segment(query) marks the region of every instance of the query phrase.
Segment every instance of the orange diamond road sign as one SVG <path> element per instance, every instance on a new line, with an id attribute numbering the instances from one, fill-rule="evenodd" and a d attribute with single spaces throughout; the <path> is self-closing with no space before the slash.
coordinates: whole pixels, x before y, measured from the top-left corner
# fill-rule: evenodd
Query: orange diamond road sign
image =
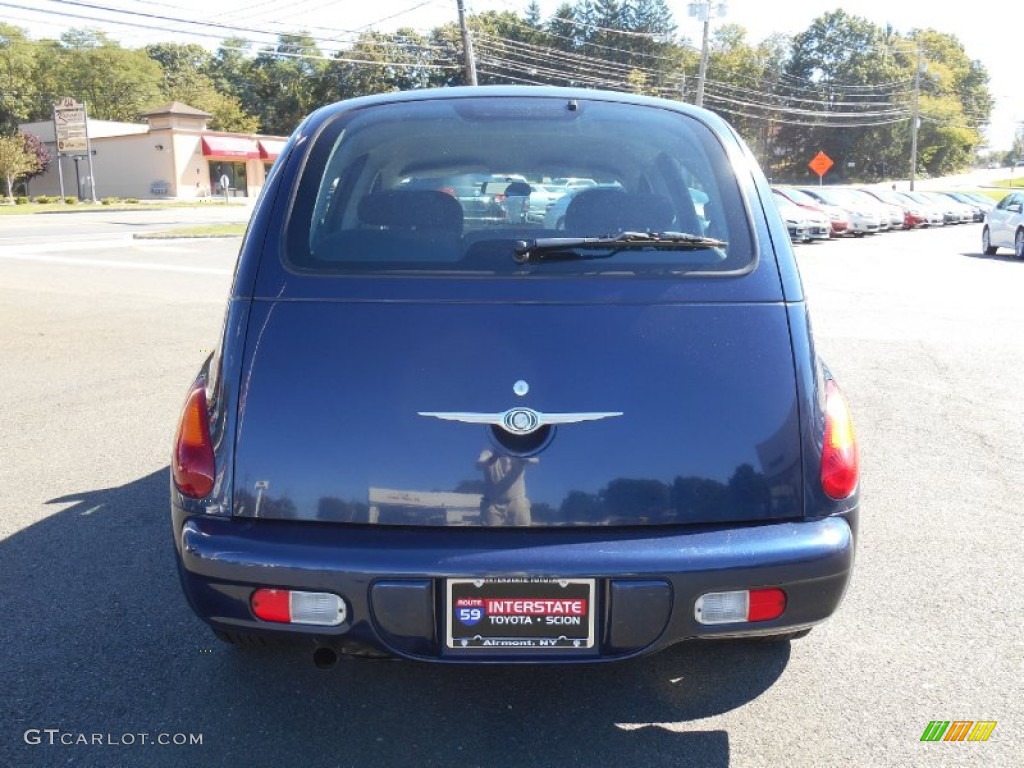
<path id="1" fill-rule="evenodd" d="M 826 172 L 834 165 L 833 160 L 823 152 L 819 150 L 819 153 L 810 161 L 809 166 L 819 177 L 823 177 Z"/>

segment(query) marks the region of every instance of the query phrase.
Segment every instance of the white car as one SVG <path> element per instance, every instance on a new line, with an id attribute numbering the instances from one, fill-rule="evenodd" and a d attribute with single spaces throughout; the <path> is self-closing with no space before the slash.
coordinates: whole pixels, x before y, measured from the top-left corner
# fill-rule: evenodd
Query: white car
<path id="1" fill-rule="evenodd" d="M 906 228 L 906 223 L 905 208 L 891 193 L 884 190 L 867 188 L 856 190 L 858 192 L 866 195 L 874 200 L 885 209 L 888 213 L 891 229 L 902 229 Z"/>
<path id="2" fill-rule="evenodd" d="M 566 195 L 567 190 L 563 187 L 557 187 L 546 184 L 531 183 L 532 189 L 529 200 L 529 208 L 527 216 L 528 221 L 535 222 L 543 222 L 549 209 L 561 198 Z"/>
<path id="3" fill-rule="evenodd" d="M 986 216 L 982 233 L 982 250 L 987 255 L 995 255 L 999 247 L 1012 248 L 1016 259 L 1024 259 L 1024 192 L 1015 192 L 1004 197 Z"/>
<path id="4" fill-rule="evenodd" d="M 552 204 L 547 207 L 544 218 L 544 228 L 554 230 L 563 230 L 565 215 L 569 205 L 574 195 L 579 189 L 565 191 L 566 192 Z"/>
<path id="5" fill-rule="evenodd" d="M 936 192 L 927 191 L 919 193 L 933 202 L 936 206 L 943 210 L 945 224 L 955 224 L 968 223 L 973 220 L 973 211 L 966 206 L 946 196 Z"/>
<path id="6" fill-rule="evenodd" d="M 889 206 L 863 190 L 851 188 L 845 188 L 840 191 L 859 207 L 865 210 L 872 210 L 877 214 L 880 231 L 890 231 L 893 227 L 902 228 L 902 211 L 896 219 L 895 214 L 891 212 Z"/>
<path id="7" fill-rule="evenodd" d="M 826 240 L 830 238 L 831 232 L 831 222 L 828 215 L 820 211 L 796 204 L 781 192 L 774 189 L 772 193 L 779 210 L 787 224 L 791 237 L 795 242 L 799 240 L 806 242 L 813 240 Z M 803 231 L 799 236 L 794 234 L 795 228 Z"/>
<path id="8" fill-rule="evenodd" d="M 882 216 L 877 206 L 873 206 L 848 194 L 846 189 L 834 187 L 803 187 L 802 191 L 827 204 L 838 206 L 847 212 L 850 224 L 848 232 L 858 237 L 879 232 L 882 228 Z M 888 217 L 885 222 L 888 226 Z"/>
<path id="9" fill-rule="evenodd" d="M 788 199 L 776 192 L 772 194 L 779 212 L 786 224 L 792 242 L 807 242 L 811 240 L 810 225 L 806 215 L 807 211 L 792 203 Z"/>
<path id="10" fill-rule="evenodd" d="M 588 178 L 568 177 L 553 178 L 548 184 L 550 187 L 561 188 L 567 190 L 576 190 L 589 187 L 597 186 L 597 182 L 593 179 Z"/>
<path id="11" fill-rule="evenodd" d="M 811 196 L 799 189 L 791 187 L 773 187 L 773 191 L 783 196 L 791 202 L 805 209 L 811 209 L 825 215 L 829 222 L 830 228 L 829 237 L 838 237 L 846 233 L 849 228 L 849 217 L 845 209 L 838 206 L 827 204 Z"/>

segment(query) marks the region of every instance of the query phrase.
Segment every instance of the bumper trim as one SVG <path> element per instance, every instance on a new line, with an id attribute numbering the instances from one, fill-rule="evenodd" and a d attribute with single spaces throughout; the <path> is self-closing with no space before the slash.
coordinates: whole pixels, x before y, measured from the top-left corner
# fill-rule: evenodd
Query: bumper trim
<path id="1" fill-rule="evenodd" d="M 709 528 L 492 530 L 413 529 L 193 516 L 181 519 L 178 538 L 183 586 L 198 615 L 214 627 L 267 633 L 278 629 L 254 618 L 247 604 L 252 589 L 265 586 L 333 592 L 342 595 L 350 604 L 350 621 L 338 628 L 283 628 L 286 634 L 311 636 L 321 643 L 353 640 L 409 658 L 446 661 L 437 638 L 437 583 L 444 578 L 512 575 L 597 578 L 605 607 L 598 626 L 601 659 L 622 658 L 689 639 L 787 632 L 819 623 L 833 613 L 845 593 L 853 565 L 854 539 L 850 523 L 843 515 L 809 521 Z M 785 613 L 776 620 L 741 625 L 703 626 L 694 620 L 693 603 L 703 592 L 762 587 L 781 586 L 790 598 Z M 400 627 L 382 616 L 380 601 L 388 591 L 401 605 L 415 607 L 416 616 L 403 616 Z M 629 609 L 631 589 L 651 610 Z"/>

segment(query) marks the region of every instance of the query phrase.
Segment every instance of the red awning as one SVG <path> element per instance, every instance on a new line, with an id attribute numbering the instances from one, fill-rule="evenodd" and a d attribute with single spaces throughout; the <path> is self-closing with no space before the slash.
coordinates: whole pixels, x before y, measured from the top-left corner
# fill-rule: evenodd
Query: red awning
<path id="1" fill-rule="evenodd" d="M 282 140 L 259 139 L 259 149 L 261 157 L 272 161 L 277 159 L 283 150 L 286 142 Z"/>
<path id="2" fill-rule="evenodd" d="M 242 137 L 210 136 L 203 136 L 202 141 L 202 152 L 204 156 L 239 158 L 257 158 L 261 156 L 256 140 Z"/>

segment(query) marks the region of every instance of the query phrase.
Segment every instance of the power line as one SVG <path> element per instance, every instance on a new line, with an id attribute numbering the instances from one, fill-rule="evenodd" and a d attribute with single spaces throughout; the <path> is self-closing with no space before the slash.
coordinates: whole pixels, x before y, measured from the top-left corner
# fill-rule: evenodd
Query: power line
<path id="1" fill-rule="evenodd" d="M 88 21 L 93 21 L 173 34 L 184 34 L 221 41 L 225 39 L 224 35 L 198 30 L 184 30 L 164 25 L 114 19 L 109 19 L 66 11 L 34 8 L 10 2 L 0 1 L 0 7 L 4 7 Z M 311 38 L 318 48 L 324 43 L 343 43 L 344 47 L 333 48 L 338 53 L 348 50 L 351 45 L 377 46 L 385 49 L 389 47 L 401 51 L 405 50 L 400 42 L 391 42 L 368 40 L 362 37 L 357 37 L 350 41 L 346 41 Z M 272 39 L 253 41 L 258 45 L 274 45 L 280 41 L 280 35 L 274 35 Z M 442 51 L 442 47 L 419 41 L 416 46 L 427 49 Z M 247 53 L 253 53 L 250 49 L 226 47 L 220 44 L 219 48 L 238 50 Z M 324 59 L 324 56 L 308 55 L 312 59 Z M 237 31 L 243 31 L 243 28 L 228 27 Z M 199 22 L 188 22 L 195 24 L 202 24 Z M 273 33 L 262 33 L 269 36 Z M 229 25 L 219 25 L 224 28 Z M 30 41 L 40 43 L 45 41 Z M 258 53 L 267 51 L 255 51 Z"/>
<path id="2" fill-rule="evenodd" d="M 846 101 L 822 99 L 809 99 L 791 96 L 779 93 L 768 93 L 764 91 L 745 88 L 721 81 L 708 80 L 708 85 L 713 85 L 720 88 L 735 92 L 779 99 L 787 103 L 795 102 L 819 105 L 823 107 L 850 106 L 861 106 L 865 107 L 876 106 L 892 106 L 893 101 Z"/>
<path id="3" fill-rule="evenodd" d="M 825 111 L 811 110 L 759 103 L 734 99 L 721 95 L 715 94 L 715 98 L 721 102 L 732 104 L 747 108 L 764 109 L 774 112 L 789 114 L 802 117 L 817 116 L 830 119 L 855 118 L 879 118 L 898 117 L 898 119 L 904 119 L 910 115 L 910 111 L 904 107 L 888 110 L 840 112 L 841 111 Z"/>

